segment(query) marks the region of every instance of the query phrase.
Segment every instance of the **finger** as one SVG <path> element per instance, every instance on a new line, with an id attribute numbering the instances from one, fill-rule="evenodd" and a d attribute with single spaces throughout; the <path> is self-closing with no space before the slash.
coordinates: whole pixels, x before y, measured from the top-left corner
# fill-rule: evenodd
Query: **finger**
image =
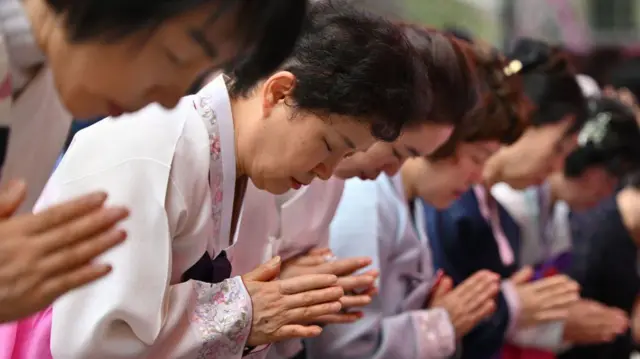
<path id="1" fill-rule="evenodd" d="M 295 264 L 297 265 L 314 267 L 322 265 L 328 262 L 327 261 L 323 256 L 309 255 L 304 255 L 295 260 Z"/>
<path id="2" fill-rule="evenodd" d="M 310 250 L 309 249 L 308 255 L 313 256 L 317 256 L 332 255 L 332 251 L 328 248 L 314 248 Z"/>
<path id="3" fill-rule="evenodd" d="M 374 278 L 374 279 L 379 277 L 380 273 L 378 270 L 374 269 L 370 270 L 369 270 L 362 273 L 362 275 L 368 275 Z"/>
<path id="4" fill-rule="evenodd" d="M 360 275 L 358 276 L 353 276 L 339 277 L 338 280 L 337 285 L 341 286 L 346 292 L 351 291 L 362 288 L 369 288 L 374 285 L 375 277 L 368 275 Z"/>
<path id="5" fill-rule="evenodd" d="M 565 309 L 568 310 L 573 304 L 579 300 L 579 296 L 578 293 L 566 293 L 553 296 L 541 297 L 540 300 L 541 301 L 543 310 Z"/>
<path id="6" fill-rule="evenodd" d="M 322 328 L 316 325 L 307 326 L 295 324 L 291 324 L 289 325 L 284 325 L 274 332 L 274 337 L 272 342 L 277 342 L 290 339 L 299 338 L 310 338 L 318 336 L 322 333 Z"/>
<path id="7" fill-rule="evenodd" d="M 350 312 L 346 313 L 334 314 L 326 315 L 315 318 L 311 318 L 310 322 L 320 323 L 325 324 L 345 324 L 352 323 L 357 321 L 363 317 L 363 312 Z"/>
<path id="8" fill-rule="evenodd" d="M 361 295 L 367 295 L 371 297 L 377 296 L 379 292 L 379 290 L 377 287 L 373 287 L 368 290 L 364 292 L 361 293 Z"/>
<path id="9" fill-rule="evenodd" d="M 283 314 L 285 316 L 287 323 L 299 323 L 304 322 L 310 318 L 320 317 L 321 316 L 339 313 L 342 308 L 341 304 L 338 302 L 330 302 L 326 303 L 318 304 L 302 307 L 299 307 L 291 309 L 287 311 Z"/>
<path id="10" fill-rule="evenodd" d="M 270 259 L 270 260 L 265 263 L 259 266 L 250 272 L 242 276 L 241 277 L 243 281 L 251 281 L 264 282 L 273 280 L 279 274 L 282 262 L 281 261 L 281 257 L 277 256 Z"/>
<path id="11" fill-rule="evenodd" d="M 479 309 L 477 308 L 481 308 L 487 303 L 494 303 L 494 298 L 497 294 L 499 290 L 499 285 L 496 283 L 492 283 L 485 287 L 477 287 L 476 293 L 470 292 L 471 296 L 467 297 L 467 301 L 463 302 L 463 307 L 468 309 L 470 311 L 474 311 Z"/>
<path id="12" fill-rule="evenodd" d="M 453 290 L 463 303 L 467 303 L 472 301 L 474 297 L 477 297 L 479 293 L 488 290 L 490 286 L 497 284 L 498 276 L 495 274 L 485 270 L 482 270 L 477 272 L 463 282 Z"/>
<path id="13" fill-rule="evenodd" d="M 542 298 L 549 298 L 567 295 L 572 295 L 576 297 L 579 295 L 579 285 L 574 281 L 567 278 L 549 278 L 549 281 L 544 281 L 540 283 L 534 283 L 534 289 L 538 295 Z"/>
<path id="14" fill-rule="evenodd" d="M 493 313 L 494 313 L 496 309 L 496 305 L 495 301 L 491 300 L 492 301 L 486 301 L 479 307 L 475 310 L 469 313 L 473 327 L 480 322 L 488 317 Z"/>
<path id="15" fill-rule="evenodd" d="M 281 294 L 293 294 L 335 286 L 337 283 L 338 278 L 334 275 L 328 274 L 311 274 L 307 275 L 303 275 L 279 281 Z"/>
<path id="16" fill-rule="evenodd" d="M 356 257 L 350 258 L 342 259 L 325 263 L 317 267 L 314 271 L 315 273 L 324 274 L 334 274 L 340 276 L 344 276 L 349 275 L 353 273 L 359 269 L 363 268 L 371 264 L 371 259 L 367 257 Z"/>
<path id="17" fill-rule="evenodd" d="M 87 264 L 100 255 L 124 241 L 126 237 L 126 231 L 115 229 L 104 234 L 96 236 L 86 241 L 79 242 L 72 246 L 51 254 L 43 259 L 39 265 L 42 273 L 46 275 L 55 275 L 63 272 L 67 272 L 74 269 Z"/>
<path id="18" fill-rule="evenodd" d="M 12 216 L 18 208 L 23 201 L 26 195 L 26 182 L 19 180 L 10 180 L 0 191 L 0 218 L 6 218 Z"/>
<path id="19" fill-rule="evenodd" d="M 372 301 L 372 297 L 367 295 L 346 295 L 340 298 L 340 300 L 343 308 L 347 308 L 362 307 L 369 305 Z"/>
<path id="20" fill-rule="evenodd" d="M 546 310 L 542 310 L 534 315 L 534 319 L 538 322 L 548 322 L 552 321 L 565 320 L 568 316 L 569 312 L 568 309 L 550 309 Z"/>
<path id="21" fill-rule="evenodd" d="M 579 285 L 574 281 L 568 277 L 564 275 L 554 275 L 554 276 L 543 278 L 536 281 L 532 283 L 532 287 L 535 291 L 539 292 L 554 291 L 555 294 L 555 291 L 579 291 Z"/>
<path id="22" fill-rule="evenodd" d="M 533 277 L 534 272 L 532 268 L 528 266 L 526 266 L 511 276 L 510 281 L 515 285 L 523 284 L 531 280 Z"/>
<path id="23" fill-rule="evenodd" d="M 26 215 L 21 217 L 22 224 L 31 231 L 28 233 L 40 233 L 68 222 L 85 216 L 96 211 L 101 208 L 107 199 L 107 195 L 103 192 L 99 192 L 80 197 L 76 199 L 54 206 L 35 215 Z"/>
<path id="24" fill-rule="evenodd" d="M 443 276 L 439 283 L 435 288 L 433 296 L 434 299 L 439 298 L 445 295 L 450 292 L 453 288 L 453 281 L 450 277 L 445 275 L 446 276 Z"/>
<path id="25" fill-rule="evenodd" d="M 128 211 L 124 208 L 110 208 L 106 209 L 102 209 L 53 229 L 41 234 L 38 239 L 42 246 L 43 252 L 51 252 L 63 249 L 74 244 L 86 241 L 97 235 L 99 235 L 111 230 L 115 224 L 128 216 Z"/>
<path id="26" fill-rule="evenodd" d="M 636 104 L 636 99 L 632 92 L 628 89 L 627 88 L 623 88 L 619 90 L 620 100 L 625 104 L 633 108 Z"/>
<path id="27" fill-rule="evenodd" d="M 290 295 L 284 298 L 285 308 L 290 309 L 306 307 L 318 304 L 333 302 L 339 301 L 344 295 L 342 288 L 337 286 L 322 289 L 318 289 Z"/>
<path id="28" fill-rule="evenodd" d="M 67 273 L 62 274 L 48 279 L 41 285 L 39 293 L 42 297 L 52 301 L 69 291 L 81 287 L 107 275 L 112 269 L 110 265 L 102 264 L 89 264 Z"/>

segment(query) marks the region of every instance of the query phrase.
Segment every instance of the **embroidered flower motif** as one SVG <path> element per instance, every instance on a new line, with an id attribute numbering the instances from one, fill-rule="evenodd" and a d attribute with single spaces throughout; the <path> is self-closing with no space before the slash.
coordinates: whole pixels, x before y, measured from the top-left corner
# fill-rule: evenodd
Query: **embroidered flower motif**
<path id="1" fill-rule="evenodd" d="M 210 149 L 212 156 L 217 156 L 215 157 L 219 158 L 221 150 L 221 146 L 220 139 L 219 137 L 213 137 L 211 140 L 210 145 Z"/>
<path id="2" fill-rule="evenodd" d="M 419 341 L 418 345 L 420 353 L 437 353 L 439 357 L 448 357 L 454 354 L 456 347 L 454 330 L 448 315 L 444 309 L 440 308 L 434 308 L 429 310 L 415 311 L 412 317 L 414 324 L 423 335 L 423 340 Z"/>
<path id="3" fill-rule="evenodd" d="M 235 278 L 213 285 L 199 282 L 195 282 L 195 288 L 198 298 L 198 305 L 192 317 L 192 321 L 199 330 L 203 343 L 198 353 L 197 359 L 206 359 L 232 357 L 241 354 L 250 331 L 249 323 L 251 306 L 250 299 L 245 293 L 239 278 Z"/>
<path id="4" fill-rule="evenodd" d="M 211 190 L 211 200 L 214 229 L 215 235 L 219 235 L 221 227 L 221 221 L 223 198 L 223 186 L 224 177 L 221 154 L 221 142 L 217 117 L 214 106 L 214 100 L 212 96 L 204 94 L 197 94 L 197 98 L 194 102 L 194 106 L 201 117 L 207 129 L 209 137 L 209 146 L 211 159 L 209 173 L 209 182 Z"/>

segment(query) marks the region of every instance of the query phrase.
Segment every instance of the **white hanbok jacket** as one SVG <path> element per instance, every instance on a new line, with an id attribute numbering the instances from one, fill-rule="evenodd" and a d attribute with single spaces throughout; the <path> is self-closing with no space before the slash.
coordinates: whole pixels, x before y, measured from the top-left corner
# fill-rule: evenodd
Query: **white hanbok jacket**
<path id="1" fill-rule="evenodd" d="M 382 174 L 374 181 L 365 181 L 355 178 L 347 181 L 336 215 L 331 225 L 330 248 L 339 257 L 367 256 L 373 258 L 373 264 L 364 270 L 376 269 L 380 272 L 379 293 L 368 306 L 363 308 L 364 318 L 352 324 L 326 326 L 320 337 L 305 341 L 308 358 L 356 358 L 433 359 L 447 358 L 455 353 L 456 346 L 454 330 L 446 311 L 441 308 L 425 309 L 427 299 L 434 280 L 431 258 L 428 242 L 422 240 L 414 229 L 399 175 L 391 178 Z"/>
<path id="2" fill-rule="evenodd" d="M 108 205 L 126 205 L 131 211 L 131 216 L 120 225 L 129 234 L 125 243 L 105 254 L 99 260 L 113 265 L 113 272 L 104 278 L 64 296 L 52 305 L 50 356 L 55 359 L 168 358 L 241 358 L 250 330 L 252 315 L 251 300 L 239 276 L 215 284 L 183 279 L 183 274 L 207 253 L 213 257 L 229 243 L 236 174 L 235 148 L 231 107 L 224 80 L 220 76 L 194 96 L 185 97 L 174 110 L 167 110 L 151 105 L 137 113 L 118 118 L 110 118 L 79 132 L 49 183 L 39 207 L 43 208 L 91 191 L 101 190 L 109 193 Z M 43 336 L 31 340 L 48 340 L 46 331 L 40 330 Z M 38 325 L 46 325 L 46 320 L 41 320 Z"/>

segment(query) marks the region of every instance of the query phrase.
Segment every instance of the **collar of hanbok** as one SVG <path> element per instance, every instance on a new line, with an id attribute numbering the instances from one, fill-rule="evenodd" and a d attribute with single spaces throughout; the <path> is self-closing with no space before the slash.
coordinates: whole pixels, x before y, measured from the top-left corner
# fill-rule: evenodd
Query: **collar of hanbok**
<path id="1" fill-rule="evenodd" d="M 210 175 L 210 183 L 212 194 L 213 217 L 219 230 L 219 239 L 228 243 L 230 236 L 236 177 L 236 160 L 234 126 L 230 99 L 223 75 L 220 75 L 201 89 L 194 97 L 194 106 L 209 132 L 209 140 L 211 154 Z"/>

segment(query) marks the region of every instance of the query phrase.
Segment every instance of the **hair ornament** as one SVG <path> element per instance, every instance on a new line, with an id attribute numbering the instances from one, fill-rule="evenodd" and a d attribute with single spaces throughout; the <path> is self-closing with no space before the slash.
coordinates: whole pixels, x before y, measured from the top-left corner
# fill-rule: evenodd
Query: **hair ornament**
<path id="1" fill-rule="evenodd" d="M 507 76 L 511 76 L 516 74 L 522 70 L 523 69 L 523 65 L 521 61 L 519 60 L 513 60 L 509 62 L 509 63 L 505 68 L 504 66 L 503 73 Z"/>
<path id="2" fill-rule="evenodd" d="M 608 134 L 609 125 L 612 119 L 612 114 L 609 112 L 602 112 L 597 114 L 594 118 L 586 122 L 578 135 L 577 142 L 580 147 L 584 147 L 590 143 L 596 147 L 600 147 L 604 138 Z"/>

